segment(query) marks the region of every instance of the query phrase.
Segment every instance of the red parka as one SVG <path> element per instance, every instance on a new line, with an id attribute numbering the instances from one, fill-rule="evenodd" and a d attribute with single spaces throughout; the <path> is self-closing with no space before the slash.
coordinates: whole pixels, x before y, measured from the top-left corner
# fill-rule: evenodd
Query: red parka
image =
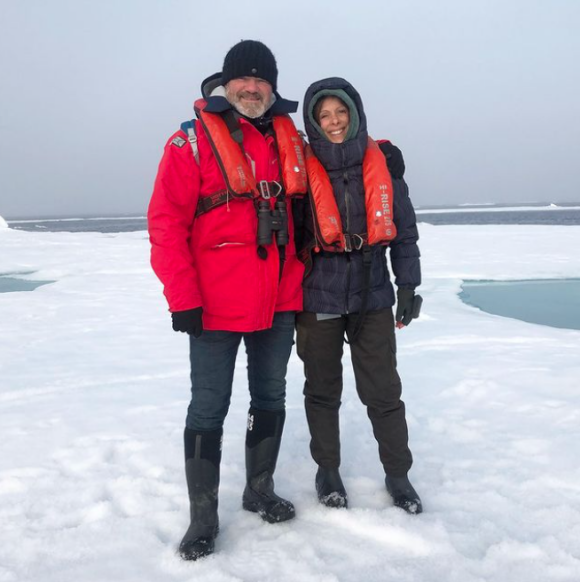
<path id="1" fill-rule="evenodd" d="M 228 203 L 195 217 L 198 198 L 225 189 L 226 185 L 201 124 L 196 122 L 199 152 L 199 166 L 195 159 L 186 134 L 180 130 L 168 140 L 159 168 L 148 212 L 148 227 L 152 246 L 151 259 L 152 267 L 164 286 L 164 291 L 171 313 L 203 306 L 203 329 L 245 332 L 257 331 L 271 327 L 275 311 L 302 310 L 303 265 L 295 255 L 291 201 L 287 200 L 290 242 L 286 247 L 286 256 L 281 280 L 279 276 L 279 254 L 275 244 L 266 245 L 267 259 L 259 258 L 257 250 L 257 214 L 252 200 L 230 199 Z M 274 137 L 263 134 L 242 117 L 239 122 L 243 133 L 243 149 L 254 163 L 256 180 L 279 181 L 279 164 Z"/>

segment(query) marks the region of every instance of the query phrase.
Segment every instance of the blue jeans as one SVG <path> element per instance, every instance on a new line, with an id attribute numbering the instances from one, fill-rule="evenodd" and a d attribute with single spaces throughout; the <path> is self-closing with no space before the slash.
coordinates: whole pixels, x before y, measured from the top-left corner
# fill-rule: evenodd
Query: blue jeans
<path id="1" fill-rule="evenodd" d="M 230 404 L 236 356 L 240 343 L 243 337 L 247 355 L 247 364 L 251 407 L 262 410 L 276 411 L 285 409 L 286 376 L 287 366 L 293 343 L 295 319 L 295 312 L 276 312 L 271 329 L 244 333 L 240 332 L 204 330 L 199 339 L 190 335 L 191 399 L 185 424 L 190 430 L 210 431 L 222 428 Z"/>

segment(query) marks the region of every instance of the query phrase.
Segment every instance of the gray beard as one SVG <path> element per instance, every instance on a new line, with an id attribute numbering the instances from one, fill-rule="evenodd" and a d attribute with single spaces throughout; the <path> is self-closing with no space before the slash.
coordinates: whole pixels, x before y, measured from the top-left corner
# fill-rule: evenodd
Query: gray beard
<path id="1" fill-rule="evenodd" d="M 229 103 L 242 115 L 251 119 L 262 117 L 272 104 L 273 102 L 267 105 L 262 101 L 246 106 L 242 104 L 235 94 L 231 94 L 226 88 L 226 97 Z"/>
<path id="2" fill-rule="evenodd" d="M 234 101 L 232 104 L 235 109 L 241 114 L 246 117 L 253 119 L 263 116 L 267 109 L 263 102 L 257 103 L 254 105 L 248 106 L 244 106 L 238 101 Z"/>

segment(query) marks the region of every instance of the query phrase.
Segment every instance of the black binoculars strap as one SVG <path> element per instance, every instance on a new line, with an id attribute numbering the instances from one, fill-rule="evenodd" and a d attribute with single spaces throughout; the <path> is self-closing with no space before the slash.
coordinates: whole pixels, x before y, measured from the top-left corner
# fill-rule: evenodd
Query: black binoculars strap
<path id="1" fill-rule="evenodd" d="M 285 245 L 278 245 L 279 259 L 279 281 L 281 281 L 286 257 L 286 249 Z"/>

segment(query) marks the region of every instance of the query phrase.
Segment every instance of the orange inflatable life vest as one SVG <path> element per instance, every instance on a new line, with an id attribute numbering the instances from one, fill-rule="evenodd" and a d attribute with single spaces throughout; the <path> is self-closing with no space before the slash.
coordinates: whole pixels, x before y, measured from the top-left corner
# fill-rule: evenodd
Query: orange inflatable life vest
<path id="1" fill-rule="evenodd" d="M 363 176 L 367 229 L 367 233 L 344 233 L 339 211 L 328 174 L 309 146 L 305 148 L 306 164 L 318 242 L 324 250 L 332 252 L 347 252 L 360 249 L 364 245 L 387 245 L 395 238 L 397 233 L 393 218 L 393 188 L 392 181 L 384 156 L 376 142 L 369 138 L 363 162 Z"/>
<path id="2" fill-rule="evenodd" d="M 246 157 L 241 148 L 233 138 L 224 119 L 218 114 L 205 112 L 206 100 L 200 99 L 195 102 L 194 107 L 196 114 L 204 129 L 227 187 L 227 192 L 234 197 L 256 198 L 264 194 L 264 187 L 268 189 L 268 184 L 257 183 Z M 274 115 L 273 120 L 273 127 L 277 146 L 280 157 L 282 187 L 286 196 L 303 195 L 307 192 L 307 180 L 302 141 L 292 120 L 288 115 Z"/>

